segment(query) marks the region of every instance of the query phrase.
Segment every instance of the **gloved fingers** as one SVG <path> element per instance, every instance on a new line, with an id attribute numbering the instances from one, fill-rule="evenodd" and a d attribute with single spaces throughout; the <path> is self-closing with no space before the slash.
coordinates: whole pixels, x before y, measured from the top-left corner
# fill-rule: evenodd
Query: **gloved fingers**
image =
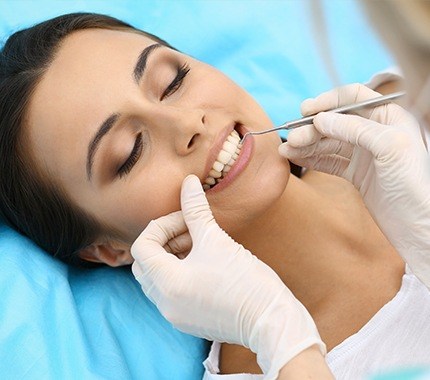
<path id="1" fill-rule="evenodd" d="M 328 112 L 324 112 L 317 115 L 314 119 L 315 128 L 323 135 L 332 138 L 341 140 L 360 147 L 370 152 L 377 159 L 381 161 L 391 158 L 395 155 L 399 157 L 406 155 L 414 149 L 425 149 L 425 145 L 421 137 L 418 126 L 409 128 L 408 125 L 400 125 L 396 126 L 381 124 L 375 121 L 355 115 L 347 115 Z M 414 124 L 415 120 L 408 118 L 404 122 Z M 397 109 L 403 111 L 400 107 L 393 105 L 392 109 Z"/>
<path id="2" fill-rule="evenodd" d="M 164 247 L 166 251 L 173 254 L 181 259 L 185 258 L 191 250 L 192 244 L 191 236 L 188 231 L 168 241 Z"/>
<path id="3" fill-rule="evenodd" d="M 190 233 L 193 242 L 197 241 L 202 233 L 207 231 L 209 226 L 216 225 L 216 223 L 211 210 L 202 186 L 197 176 L 193 175 L 189 175 L 184 180 L 182 184 L 181 195 L 181 206 L 184 219 Z"/>
<path id="4" fill-rule="evenodd" d="M 314 126 L 313 124 L 309 124 L 290 131 L 289 132 L 287 138 L 289 145 L 293 147 L 301 147 L 312 144 L 320 140 L 322 136 Z"/>
<path id="5" fill-rule="evenodd" d="M 330 110 L 345 105 L 359 102 L 380 96 L 382 95 L 359 83 L 355 83 L 340 87 L 323 93 L 315 98 L 312 98 L 304 100 L 301 105 L 301 112 L 303 116 L 315 114 L 320 112 Z M 374 109 L 369 107 L 356 111 L 357 114 L 364 117 L 370 117 Z"/>
<path id="6" fill-rule="evenodd" d="M 343 177 L 350 163 L 350 160 L 344 157 L 339 156 L 335 155 L 318 155 L 304 158 L 300 157 L 295 158 L 290 160 L 295 164 L 306 168 L 323 172 L 329 174 L 337 175 L 338 176 Z"/>
<path id="7" fill-rule="evenodd" d="M 135 260 L 132 266 L 132 272 L 136 279 L 140 284 L 143 291 L 152 302 L 157 305 L 162 295 L 162 291 L 163 279 L 169 270 L 172 264 L 178 264 L 178 259 L 166 251 L 164 247 L 170 241 L 186 231 L 186 227 L 181 212 L 179 211 L 157 219 L 150 222 L 143 232 L 139 236 L 133 244 L 130 251 Z"/>
<path id="8" fill-rule="evenodd" d="M 353 115 L 347 115 L 325 112 L 317 115 L 314 120 L 315 127 L 325 136 L 343 141 L 363 148 L 371 152 L 376 159 L 382 154 L 392 150 L 392 141 L 384 141 L 381 137 L 388 129 L 389 127 L 359 116 Z"/>
<path id="9" fill-rule="evenodd" d="M 407 130 L 416 136 L 422 139 L 421 134 L 420 127 L 417 120 L 406 110 L 400 106 L 396 104 L 386 104 L 378 107 L 374 109 L 374 112 L 378 111 L 378 117 L 372 117 L 372 120 L 379 122 L 386 125 L 390 125 L 398 128 L 403 130 Z"/>
<path id="10" fill-rule="evenodd" d="M 187 229 L 181 212 L 178 211 L 151 221 L 148 225 L 131 246 L 131 253 L 135 260 L 142 262 L 156 256 L 164 256 L 174 258 L 170 255 L 166 255 L 166 250 L 163 248 L 169 241 L 186 232 Z"/>
<path id="11" fill-rule="evenodd" d="M 142 290 L 151 302 L 157 305 L 158 301 L 157 296 L 158 292 L 155 290 L 156 284 L 154 279 L 157 275 L 153 272 L 145 271 L 143 267 L 136 261 L 134 261 L 131 268 L 132 269 L 132 273 L 136 280 L 140 283 Z"/>
<path id="12" fill-rule="evenodd" d="M 308 146 L 298 148 L 291 146 L 288 142 L 280 145 L 278 149 L 280 154 L 286 158 L 290 160 L 297 158 L 305 158 L 313 156 L 325 154 L 329 154 L 341 156 L 350 159 L 354 148 L 351 144 L 338 140 L 327 138 Z"/>

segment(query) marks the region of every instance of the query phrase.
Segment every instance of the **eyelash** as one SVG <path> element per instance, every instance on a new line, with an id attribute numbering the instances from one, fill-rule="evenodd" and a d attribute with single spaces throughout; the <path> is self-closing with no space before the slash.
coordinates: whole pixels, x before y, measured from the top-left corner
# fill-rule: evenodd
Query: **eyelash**
<path id="1" fill-rule="evenodd" d="M 129 173 L 139 158 L 143 150 L 143 146 L 142 133 L 138 133 L 134 146 L 130 155 L 123 165 L 118 169 L 118 174 L 120 178 Z M 171 95 L 179 89 L 185 77 L 189 73 L 190 69 L 189 65 L 186 63 L 179 67 L 176 76 L 163 93 L 160 100 Z"/>
<path id="2" fill-rule="evenodd" d="M 178 68 L 177 74 L 176 76 L 166 89 L 161 96 L 160 100 L 162 100 L 166 97 L 170 96 L 171 95 L 179 89 L 182 84 L 183 80 L 189 72 L 190 68 L 188 64 L 184 63 L 183 65 Z"/>
<path id="3" fill-rule="evenodd" d="M 130 155 L 123 165 L 118 169 L 118 174 L 120 178 L 129 173 L 139 158 L 142 152 L 143 148 L 143 144 L 142 133 L 139 133 L 136 138 L 135 143 Z"/>

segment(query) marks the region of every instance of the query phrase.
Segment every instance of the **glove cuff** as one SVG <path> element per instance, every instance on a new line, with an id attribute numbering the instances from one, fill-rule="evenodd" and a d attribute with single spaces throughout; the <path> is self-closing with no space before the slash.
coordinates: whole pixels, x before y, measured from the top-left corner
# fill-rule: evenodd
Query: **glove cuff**
<path id="1" fill-rule="evenodd" d="M 265 379 L 276 379 L 282 367 L 294 357 L 304 350 L 314 345 L 318 346 L 323 356 L 326 354 L 326 347 L 321 339 L 315 324 L 309 313 L 306 309 L 292 294 L 286 287 L 285 290 L 276 297 L 270 306 L 258 320 L 252 332 L 250 339 L 250 349 L 257 354 L 257 362 L 265 375 Z"/>

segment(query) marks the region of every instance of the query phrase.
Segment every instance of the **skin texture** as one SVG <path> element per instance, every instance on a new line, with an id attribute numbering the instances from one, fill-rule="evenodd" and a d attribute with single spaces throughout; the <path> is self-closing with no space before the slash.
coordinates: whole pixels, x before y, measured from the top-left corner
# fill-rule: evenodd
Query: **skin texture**
<path id="1" fill-rule="evenodd" d="M 132 262 L 128 248 L 150 220 L 179 209 L 181 182 L 189 174 L 196 174 L 203 182 L 208 152 L 224 129 L 237 121 L 252 131 L 271 127 L 272 123 L 258 104 L 243 90 L 214 68 L 175 51 L 165 48 L 156 49 L 150 56 L 145 73 L 139 85 L 134 82 L 132 72 L 141 50 L 154 43 L 149 38 L 133 33 L 103 30 L 87 30 L 74 33 L 65 39 L 52 64 L 37 87 L 29 107 L 26 130 L 31 151 L 35 161 L 49 179 L 61 186 L 76 204 L 118 232 L 120 239 L 105 235 L 81 253 L 86 259 L 103 261 L 111 265 L 120 265 Z M 315 320 L 324 341 L 330 349 L 361 328 L 399 290 L 404 264 L 374 223 L 353 186 L 342 179 L 310 171 L 301 179 L 289 175 L 289 164 L 276 152 L 280 141 L 276 134 L 267 134 L 254 139 L 254 146 L 248 165 L 232 183 L 221 191 L 207 193 L 216 221 L 236 240 L 273 268 L 298 299 L 306 306 Z M 244 348 L 232 345 L 223 345 L 221 353 L 221 369 L 223 373 L 246 372 L 260 372 L 253 354 Z M 120 121 L 103 139 L 95 155 L 92 180 L 87 180 L 86 159 L 89 144 L 101 123 L 113 113 L 121 113 Z M 129 174 L 119 178 L 116 172 L 130 154 L 139 133 L 144 137 L 145 147 L 140 158 Z M 168 97 L 162 98 L 163 92 L 176 75 L 177 67 L 187 63 L 191 69 L 179 89 Z"/>
<path id="2" fill-rule="evenodd" d="M 167 48 L 156 49 L 149 58 L 140 86 L 133 81 L 133 69 L 141 50 L 155 42 L 139 34 L 104 30 L 88 30 L 72 34 L 64 42 L 56 58 L 36 89 L 29 110 L 29 135 L 35 159 L 51 179 L 55 178 L 73 200 L 91 214 L 121 233 L 121 242 L 111 242 L 113 247 L 126 250 L 150 220 L 179 209 L 179 194 L 182 181 L 191 172 L 205 180 L 205 167 L 209 149 L 226 127 L 238 121 L 251 130 L 271 127 L 271 121 L 251 97 L 224 75 L 210 66 Z M 208 196 L 214 212 L 222 226 L 231 231 L 255 218 L 283 191 L 289 175 L 288 164 L 278 156 L 275 148 L 279 143 L 279 137 L 272 135 L 256 143 L 253 156 L 246 172 L 222 194 Z M 122 113 L 119 123 L 104 139 L 95 155 L 92 182 L 86 179 L 86 156 L 89 143 L 101 123 L 112 113 Z M 133 148 L 136 136 L 140 131 L 144 135 L 145 149 L 136 166 L 121 179 L 114 170 L 125 161 Z M 189 63 L 190 70 L 181 88 L 169 97 L 160 100 L 162 93 L 176 75 L 177 66 Z M 267 181 L 274 183 L 261 199 L 254 199 L 255 207 L 248 208 L 252 194 L 244 191 L 251 182 L 258 194 L 264 189 Z M 131 262 L 131 256 L 123 255 L 120 264 Z M 250 209 L 246 215 L 243 209 Z"/>

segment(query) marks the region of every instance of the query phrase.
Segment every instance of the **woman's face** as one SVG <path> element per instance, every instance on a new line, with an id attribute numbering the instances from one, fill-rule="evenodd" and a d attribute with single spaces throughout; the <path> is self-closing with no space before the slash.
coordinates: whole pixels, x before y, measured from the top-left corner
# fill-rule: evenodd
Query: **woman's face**
<path id="1" fill-rule="evenodd" d="M 235 128 L 241 133 L 247 130 L 259 130 L 272 127 L 271 121 L 257 103 L 242 89 L 213 67 L 163 46 L 140 34 L 118 31 L 92 29 L 74 33 L 64 40 L 52 63 L 34 92 L 29 108 L 27 121 L 30 146 L 37 165 L 46 172 L 49 179 L 60 185 L 77 205 L 102 222 L 120 232 L 124 242 L 130 245 L 151 220 L 180 209 L 180 190 L 183 179 L 189 174 L 196 174 L 203 184 L 229 135 Z M 217 222 L 226 230 L 233 234 L 261 215 L 283 192 L 288 179 L 289 171 L 287 162 L 278 155 L 279 137 L 274 133 L 255 138 L 249 138 L 225 180 L 206 193 Z"/>

